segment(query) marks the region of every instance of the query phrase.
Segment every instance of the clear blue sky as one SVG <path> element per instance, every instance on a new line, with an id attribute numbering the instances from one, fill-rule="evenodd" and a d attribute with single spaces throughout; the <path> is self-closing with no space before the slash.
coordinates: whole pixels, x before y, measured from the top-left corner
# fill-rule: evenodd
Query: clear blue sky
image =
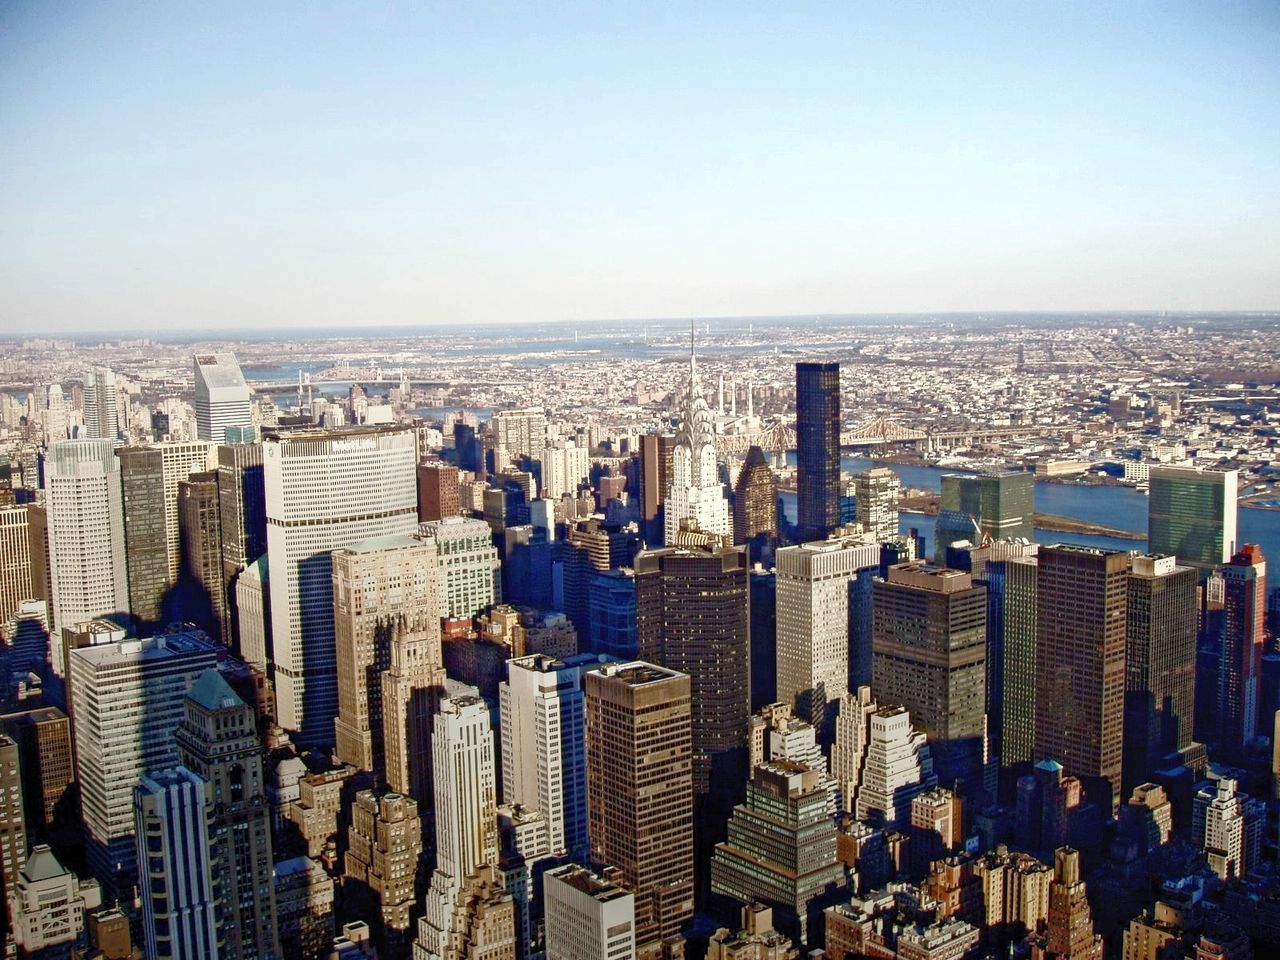
<path id="1" fill-rule="evenodd" d="M 569 320 L 600 318 L 878 311 L 1280 308 L 1280 3 L 837 3 L 515 4 L 35 3 L 0 4 L 0 331 Z"/>

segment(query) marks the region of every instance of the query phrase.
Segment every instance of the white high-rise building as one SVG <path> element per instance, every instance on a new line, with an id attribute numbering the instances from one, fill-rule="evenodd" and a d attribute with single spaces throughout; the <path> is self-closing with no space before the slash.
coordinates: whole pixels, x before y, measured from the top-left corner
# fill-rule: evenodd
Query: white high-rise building
<path id="1" fill-rule="evenodd" d="M 445 577 L 446 605 L 445 615 L 451 619 L 471 618 L 499 601 L 501 559 L 493 542 L 492 531 L 487 522 L 474 518 L 451 517 L 422 524 L 421 531 L 435 540 Z"/>
<path id="2" fill-rule="evenodd" d="M 114 372 L 105 367 L 96 367 L 84 374 L 84 437 L 115 441 L 121 438 L 127 429 L 128 421 L 126 402 L 119 389 Z"/>
<path id="3" fill-rule="evenodd" d="M 861 570 L 880 565 L 880 544 L 851 539 L 840 539 L 808 543 L 779 549 L 776 555 L 777 623 L 777 700 L 791 704 L 821 687 L 824 693 L 823 702 L 833 703 L 849 691 L 849 585 Z"/>
<path id="4" fill-rule="evenodd" d="M 588 857 L 584 738 L 585 705 L 579 668 L 544 655 L 536 654 L 507 661 L 508 679 L 500 685 L 500 723 L 504 804 L 524 806 L 541 813 L 547 821 L 549 849 L 553 854 L 566 851 L 576 859 Z"/>
<path id="5" fill-rule="evenodd" d="M 189 479 L 195 473 L 217 470 L 217 444 L 202 441 L 164 442 L 157 445 L 161 452 L 164 494 L 166 544 L 168 553 L 168 576 L 170 584 L 177 583 L 182 558 L 179 518 L 178 484 Z"/>
<path id="6" fill-rule="evenodd" d="M 494 413 L 491 422 L 496 447 L 505 451 L 510 461 L 522 456 L 537 459 L 543 455 L 547 430 L 546 416 L 541 408 L 527 408 L 512 410 L 501 410 Z"/>
<path id="7" fill-rule="evenodd" d="M 213 353 L 209 354 L 197 354 L 193 357 L 195 384 L 195 400 L 194 404 L 198 439 L 220 444 L 226 442 L 225 433 L 227 428 L 251 429 L 253 425 L 250 391 L 233 353 Z"/>
<path id="8" fill-rule="evenodd" d="M 937 785 L 926 735 L 913 727 L 909 712 L 899 705 L 877 710 L 871 717 L 870 736 L 857 794 L 856 819 L 895 824 L 909 824 L 911 805 L 915 796 Z"/>
<path id="9" fill-rule="evenodd" d="M 67 403 L 61 385 L 55 383 L 47 386 L 47 403 L 43 422 L 46 445 L 68 438 L 70 418 Z"/>
<path id="10" fill-rule="evenodd" d="M 574 440 L 561 439 L 547 440 L 542 459 L 542 496 L 556 500 L 566 494 L 576 494 L 580 485 L 590 477 L 590 456 L 587 448 L 578 446 Z"/>
<path id="11" fill-rule="evenodd" d="M 774 704 L 764 708 L 751 718 L 749 726 L 748 769 L 753 770 L 760 765 L 782 761 L 802 764 L 815 773 L 819 784 L 828 793 L 830 813 L 834 815 L 837 811 L 838 791 L 836 782 L 829 772 L 826 758 L 817 740 L 816 731 L 812 725 L 794 716 L 790 707 L 785 704 Z"/>
<path id="12" fill-rule="evenodd" d="M 901 495 L 901 479 L 889 468 L 877 467 L 860 473 L 854 474 L 849 485 L 855 499 L 857 523 L 863 531 L 878 541 L 888 540 L 897 537 L 899 532 L 899 503 Z"/>
<path id="13" fill-rule="evenodd" d="M 419 930 L 413 953 L 414 960 L 444 960 L 455 919 L 458 896 L 466 879 L 481 865 L 498 866 L 499 852 L 493 734 L 487 704 L 477 696 L 463 696 L 444 699 L 435 718 L 432 741 L 437 862 L 427 897 L 426 914 L 419 922 Z"/>
<path id="14" fill-rule="evenodd" d="M 53 591 L 54 630 L 106 615 L 130 610 L 125 551 L 122 491 L 119 465 L 110 439 L 65 440 L 49 446 L 46 461 L 46 483 L 50 569 Z M 61 664 L 55 663 L 54 669 L 61 673 Z"/>
<path id="15" fill-rule="evenodd" d="M 30 544 L 30 527 L 28 504 L 0 504 L 0 639 L 4 635 L 8 622 L 19 610 L 24 600 L 28 600 L 34 595 L 32 578 Z"/>
<path id="16" fill-rule="evenodd" d="M 96 910 L 102 905 L 101 888 L 95 879 L 77 879 L 75 872 L 63 866 L 47 844 L 37 844 L 32 848 L 12 890 L 8 891 L 8 907 L 13 926 L 13 938 L 23 956 L 59 956 L 58 948 L 69 949 L 81 936 L 85 928 L 87 912 Z"/>
<path id="17" fill-rule="evenodd" d="M 125 640 L 77 648 L 70 653 L 70 701 L 72 708 L 77 780 L 80 790 L 89 867 L 106 889 L 124 896 L 136 880 L 136 852 L 134 842 L 133 788 L 142 773 L 175 765 L 179 760 L 174 732 L 184 718 L 186 693 L 200 674 L 216 665 L 217 652 L 214 644 L 194 634 L 177 634 L 142 640 Z"/>
<path id="18" fill-rule="evenodd" d="M 860 686 L 855 694 L 847 694 L 841 698 L 836 723 L 835 741 L 832 752 L 832 773 L 837 783 L 843 810 L 850 813 L 854 812 L 859 784 L 870 738 L 870 718 L 878 709 L 869 686 Z"/>
<path id="19" fill-rule="evenodd" d="M 206 810 L 206 781 L 182 766 L 142 774 L 135 791 L 135 823 L 146 936 L 146 956 L 151 960 L 219 960 Z"/>
<path id="20" fill-rule="evenodd" d="M 264 478 L 270 572 L 269 587 L 278 723 L 299 734 L 299 742 L 310 745 L 333 745 L 338 702 L 330 551 L 374 537 L 412 533 L 416 528 L 416 444 L 413 429 L 405 425 L 338 430 L 312 429 L 269 435 L 264 440 Z"/>
<path id="21" fill-rule="evenodd" d="M 681 420 L 672 452 L 672 473 L 664 504 L 664 540 L 667 545 L 673 545 L 683 522 L 692 520 L 702 532 L 721 535 L 732 533 L 725 488 L 719 476 L 713 424 L 714 416 L 704 397 L 695 358 L 691 352 L 688 384 L 681 408 Z"/>
<path id="22" fill-rule="evenodd" d="M 546 960 L 633 960 L 635 952 L 634 894 L 575 864 L 570 863 L 547 871 L 543 876 L 546 941 Z"/>
<path id="23" fill-rule="evenodd" d="M 1210 868 L 1224 881 L 1241 879 L 1254 870 L 1260 861 L 1262 832 L 1266 821 L 1265 803 L 1239 792 L 1237 780 L 1223 776 L 1214 787 L 1201 788 L 1193 800 L 1193 844 L 1204 851 Z"/>

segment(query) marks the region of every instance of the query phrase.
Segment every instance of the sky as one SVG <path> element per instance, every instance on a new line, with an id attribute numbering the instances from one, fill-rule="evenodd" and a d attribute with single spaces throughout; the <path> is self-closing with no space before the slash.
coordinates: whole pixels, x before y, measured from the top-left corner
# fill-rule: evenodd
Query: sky
<path id="1" fill-rule="evenodd" d="M 377 4 L 6 2 L 0 5 L 0 332 L 262 328 L 889 312 L 1280 309 L 1280 2 L 758 3 L 440 3 Z"/>

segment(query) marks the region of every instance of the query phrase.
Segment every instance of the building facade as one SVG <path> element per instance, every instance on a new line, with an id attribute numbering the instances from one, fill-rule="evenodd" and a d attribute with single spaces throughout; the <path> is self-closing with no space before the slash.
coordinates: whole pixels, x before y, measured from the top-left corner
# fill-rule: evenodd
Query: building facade
<path id="1" fill-rule="evenodd" d="M 913 721 L 928 737 L 935 769 L 941 782 L 968 797 L 981 798 L 986 790 L 986 634 L 987 588 L 974 585 L 969 573 L 918 563 L 890 566 L 887 578 L 873 585 L 873 688 L 884 701 L 903 705 L 910 711 Z"/>
<path id="2" fill-rule="evenodd" d="M 1259 732 L 1259 690 L 1263 644 L 1265 635 L 1266 591 L 1266 563 L 1260 547 L 1255 544 L 1246 544 L 1223 569 L 1224 593 L 1224 628 L 1218 688 L 1219 745 L 1232 759 L 1242 759 L 1245 747 Z"/>
<path id="3" fill-rule="evenodd" d="M 195 387 L 194 406 L 198 439 L 220 443 L 226 442 L 226 428 L 244 430 L 253 428 L 250 390 L 233 353 L 206 353 L 193 356 Z"/>
<path id="4" fill-rule="evenodd" d="M 299 743 L 333 744 L 338 703 L 331 551 L 375 536 L 412 533 L 416 528 L 415 435 L 408 426 L 333 430 L 312 429 L 266 436 L 263 443 L 268 547 L 272 567 L 269 586 L 274 653 L 273 672 L 279 725 L 298 733 Z"/>
<path id="5" fill-rule="evenodd" d="M 91 872 L 102 882 L 105 895 L 123 895 L 137 880 L 133 787 L 141 773 L 173 767 L 179 760 L 174 733 L 184 718 L 186 694 L 200 674 L 216 665 L 215 645 L 193 634 L 173 634 L 142 640 L 124 640 L 81 647 L 70 651 L 69 690 L 72 713 L 76 767 L 85 833 L 86 855 Z"/>
<path id="6" fill-rule="evenodd" d="M 1116 816 L 1121 798 L 1127 610 L 1130 558 L 1127 552 L 1107 552 L 1096 548 L 1060 545 L 1040 549 L 1037 582 L 1038 608 L 1036 662 L 1036 755 L 1060 761 L 1071 775 L 1079 777 L 1099 808 Z"/>
<path id="7" fill-rule="evenodd" d="M 183 719 L 175 734 L 181 765 L 201 778 L 206 794 L 208 855 L 214 896 L 219 960 L 272 960 L 280 954 L 272 876 L 272 845 L 262 757 L 253 708 L 246 704 L 217 671 L 210 668 L 195 680 L 185 699 Z"/>
<path id="8" fill-rule="evenodd" d="M 53 626 L 55 630 L 109 614 L 130 612 L 129 584 L 125 550 L 124 515 L 119 466 L 110 440 L 66 440 L 51 445 L 46 454 L 47 527 L 52 594 Z M 62 665 L 56 662 L 53 669 L 60 671 Z"/>
<path id="9" fill-rule="evenodd" d="M 140 882 L 143 905 L 147 957 L 156 960 L 219 960 L 215 899 L 206 820 L 208 800 L 203 779 L 181 766 L 142 774 L 135 792 L 135 818 Z"/>
<path id="10" fill-rule="evenodd" d="M 738 778 L 745 770 L 744 747 L 750 713 L 750 623 L 748 561 L 744 547 L 707 546 L 671 547 L 639 553 L 635 561 L 637 657 L 688 676 L 693 690 L 692 721 L 695 793 L 704 794 L 710 789 L 713 769 L 735 764 Z"/>
<path id="11" fill-rule="evenodd" d="M 677 936 L 694 914 L 692 743 L 689 676 L 640 661 L 604 665 L 585 674 L 588 814 L 592 861 L 618 868 L 620 883 L 634 895 L 637 957 L 658 957 L 663 940 Z"/>
<path id="12" fill-rule="evenodd" d="M 1237 528 L 1238 472 L 1234 470 L 1204 470 L 1194 467 L 1154 466 L 1150 470 L 1149 485 L 1148 548 L 1152 553 L 1174 555 L 1180 564 L 1193 566 L 1200 571 L 1202 578 L 1215 568 L 1229 561 L 1237 549 Z"/>
<path id="13" fill-rule="evenodd" d="M 546 931 L 545 960 L 635 960 L 635 897 L 628 890 L 586 869 L 571 863 L 550 869 L 543 874 Z"/>
<path id="14" fill-rule="evenodd" d="M 802 541 L 823 540 L 840 525 L 840 371 L 838 363 L 797 363 L 796 368 L 797 499 L 799 536 Z"/>

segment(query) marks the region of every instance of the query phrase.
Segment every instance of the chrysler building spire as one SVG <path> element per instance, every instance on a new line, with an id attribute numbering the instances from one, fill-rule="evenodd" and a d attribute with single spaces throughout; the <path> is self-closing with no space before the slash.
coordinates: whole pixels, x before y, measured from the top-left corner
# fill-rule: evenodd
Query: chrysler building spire
<path id="1" fill-rule="evenodd" d="M 693 520 L 704 533 L 729 534 L 728 509 L 717 466 L 713 414 L 703 394 L 694 346 L 694 332 L 691 324 L 689 379 L 679 411 L 681 419 L 673 452 L 672 478 L 665 504 L 664 538 L 667 544 L 673 543 L 682 521 Z"/>

